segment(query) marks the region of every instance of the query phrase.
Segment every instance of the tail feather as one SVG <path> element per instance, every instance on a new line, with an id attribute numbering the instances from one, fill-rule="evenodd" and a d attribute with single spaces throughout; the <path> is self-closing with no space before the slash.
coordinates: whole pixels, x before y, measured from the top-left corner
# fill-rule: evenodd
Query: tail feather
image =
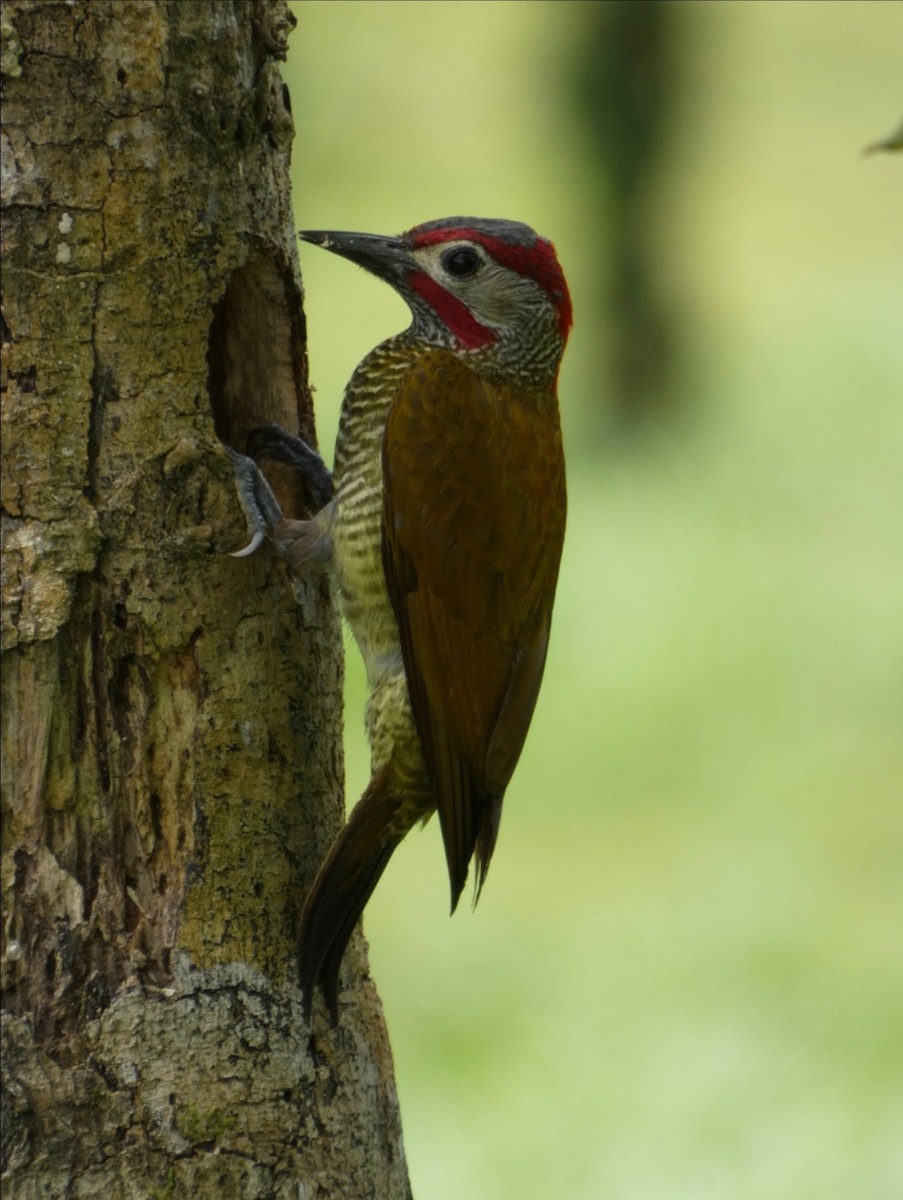
<path id="1" fill-rule="evenodd" d="M 319 983 L 334 1022 L 337 1018 L 338 975 L 344 953 L 355 926 L 394 851 L 410 827 L 399 821 L 402 806 L 389 791 L 384 769 L 373 778 L 361 799 L 352 811 L 322 865 L 305 904 L 300 925 L 298 952 L 299 981 L 302 989 L 305 1019 L 309 1021 L 315 987 Z"/>
<path id="2" fill-rule="evenodd" d="M 479 829 L 476 840 L 475 851 L 477 865 L 475 889 L 473 903 L 475 907 L 480 897 L 498 835 L 502 806 L 502 797 L 489 795 L 485 800 L 479 820 Z"/>

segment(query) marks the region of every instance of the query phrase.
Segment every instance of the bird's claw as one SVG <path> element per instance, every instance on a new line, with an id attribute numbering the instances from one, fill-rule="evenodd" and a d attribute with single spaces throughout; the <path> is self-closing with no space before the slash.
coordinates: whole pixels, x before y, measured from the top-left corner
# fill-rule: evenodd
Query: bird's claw
<path id="1" fill-rule="evenodd" d="M 282 518 L 282 512 L 278 502 L 265 478 L 253 460 L 227 447 L 227 451 L 232 463 L 238 498 L 247 522 L 250 541 L 244 548 L 230 553 L 234 557 L 245 557 L 253 554 Z"/>
<path id="2" fill-rule="evenodd" d="M 250 543 L 239 551 L 230 552 L 230 556 L 238 558 L 252 555 L 259 547 L 265 539 L 265 533 L 258 529 L 253 533 Z"/>

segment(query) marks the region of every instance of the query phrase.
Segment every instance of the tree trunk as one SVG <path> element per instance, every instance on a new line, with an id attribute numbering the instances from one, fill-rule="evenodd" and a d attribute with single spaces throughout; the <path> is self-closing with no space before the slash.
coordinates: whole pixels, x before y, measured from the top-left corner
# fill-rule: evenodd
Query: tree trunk
<path id="1" fill-rule="evenodd" d="M 3 339 L 3 943 L 3 1194 L 11 1197 L 392 1198 L 409 1196 L 388 1042 L 359 934 L 348 957 L 340 1023 L 333 1029 L 319 1001 L 306 1028 L 295 978 L 294 937 L 301 900 L 342 816 L 341 653 L 335 608 L 323 581 L 302 581 L 294 598 L 284 565 L 268 550 L 247 561 L 226 556 L 245 534 L 221 440 L 240 447 L 251 426 L 274 420 L 314 439 L 288 175 L 292 121 L 278 66 L 292 21 L 283 1 L 8 0 L 2 12 L 4 264 Z M 304 512 L 305 496 L 287 471 L 271 474 L 286 511 Z"/>
<path id="2" fill-rule="evenodd" d="M 627 433 L 643 431 L 667 418 L 677 392 L 675 317 L 662 281 L 654 230 L 663 202 L 661 177 L 672 126 L 669 122 L 682 76 L 680 25 L 683 14 L 678 6 L 657 0 L 606 0 L 588 6 L 573 71 L 579 116 L 588 136 L 589 157 L 598 177 L 598 222 L 609 248 L 609 260 L 597 273 L 599 310 L 605 314 L 604 340 L 610 365 L 610 386 L 599 391 L 610 394 L 609 412 L 600 413 L 596 426 L 608 441 L 614 429 Z"/>

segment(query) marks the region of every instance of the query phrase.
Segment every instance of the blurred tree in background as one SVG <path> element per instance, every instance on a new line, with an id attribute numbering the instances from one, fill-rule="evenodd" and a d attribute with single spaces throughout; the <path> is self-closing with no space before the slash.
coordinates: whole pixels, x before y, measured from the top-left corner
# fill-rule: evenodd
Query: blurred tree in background
<path id="1" fill-rule="evenodd" d="M 608 251 L 606 269 L 597 276 L 598 299 L 608 340 L 611 384 L 604 417 L 613 419 L 617 428 L 634 429 L 661 415 L 675 402 L 674 373 L 674 332 L 668 304 L 660 286 L 649 221 L 661 200 L 660 187 L 663 155 L 674 120 L 669 120 L 680 78 L 681 14 L 665 0 L 604 0 L 587 5 L 582 34 L 575 42 L 576 67 L 574 81 L 578 118 L 585 124 L 592 158 L 588 174 L 597 190 L 599 214 Z"/>

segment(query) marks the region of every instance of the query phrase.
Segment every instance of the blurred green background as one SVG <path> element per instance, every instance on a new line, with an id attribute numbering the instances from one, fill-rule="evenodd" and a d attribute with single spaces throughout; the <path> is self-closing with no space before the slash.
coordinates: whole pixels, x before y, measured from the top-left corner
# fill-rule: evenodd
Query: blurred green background
<path id="1" fill-rule="evenodd" d="M 298 226 L 393 233 L 442 215 L 502 216 L 527 221 L 555 242 L 573 290 L 576 323 L 560 384 L 571 490 L 569 526 L 546 679 L 525 753 L 508 794 L 498 850 L 479 909 L 449 919 L 446 868 L 435 822 L 403 844 L 368 909 L 365 926 L 393 1043 L 412 1183 L 416 1200 L 900 1200 L 903 1173 L 903 157 L 860 153 L 898 123 L 903 92 L 903 7 L 898 3 L 667 3 L 655 29 L 622 28 L 603 2 L 299 3 L 287 72 L 296 124 L 294 183 Z M 408 322 L 404 306 L 386 287 L 340 259 L 301 247 L 320 440 L 330 456 L 342 387 L 364 352 Z M 348 647 L 347 794 L 355 801 L 368 776 L 358 655 Z"/>

